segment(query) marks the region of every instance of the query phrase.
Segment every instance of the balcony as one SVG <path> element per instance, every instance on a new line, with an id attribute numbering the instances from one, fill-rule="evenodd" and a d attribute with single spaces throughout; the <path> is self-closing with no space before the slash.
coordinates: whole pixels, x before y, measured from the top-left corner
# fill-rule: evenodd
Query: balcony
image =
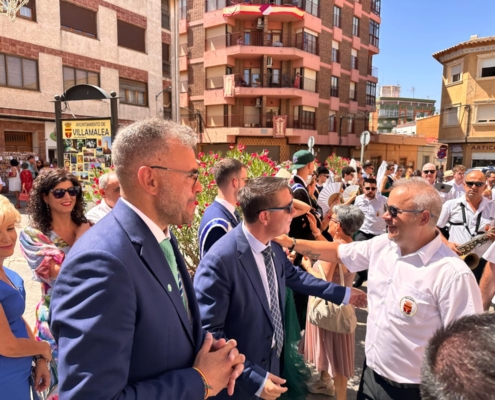
<path id="1" fill-rule="evenodd" d="M 381 0 L 371 0 L 371 12 L 375 14 L 376 15 L 380 16 L 381 2 Z"/>
<path id="2" fill-rule="evenodd" d="M 378 78 L 378 68 L 376 67 L 369 66 L 368 69 L 368 75 L 373 77 Z"/>
<path id="3" fill-rule="evenodd" d="M 255 74 L 249 75 L 235 74 L 235 84 L 237 88 L 249 87 L 250 88 L 292 88 L 304 90 L 315 93 L 317 92 L 317 81 L 315 80 L 304 77 L 292 76 L 288 74 L 281 74 L 283 75 L 273 74 Z M 205 86 L 206 90 L 212 90 L 224 88 L 224 75 L 208 78 L 205 81 Z"/>
<path id="4" fill-rule="evenodd" d="M 252 46 L 261 47 L 284 48 L 295 48 L 315 55 L 319 55 L 319 45 L 317 36 L 310 39 L 302 33 L 294 34 L 276 34 L 260 32 L 237 32 L 212 38 L 205 40 L 205 51 L 213 51 L 224 48 L 235 46 Z"/>
<path id="5" fill-rule="evenodd" d="M 284 6 L 293 6 L 305 11 L 317 17 L 319 16 L 319 9 L 318 2 L 314 2 L 310 0 L 249 0 L 245 1 L 235 0 L 205 0 L 205 12 L 213 11 L 234 5 L 243 4 L 267 5 Z"/>
<path id="6" fill-rule="evenodd" d="M 366 97 L 366 105 L 373 106 L 375 106 L 376 102 L 376 96 L 367 94 Z"/>
<path id="7" fill-rule="evenodd" d="M 232 127 L 249 128 L 263 128 L 263 116 L 265 120 L 265 127 L 273 127 L 273 123 L 272 120 L 273 114 L 266 114 L 264 117 L 260 111 L 260 114 L 255 114 L 251 115 L 247 114 L 213 116 L 207 116 L 205 122 L 207 128 L 228 128 Z M 297 116 L 289 115 L 287 117 L 287 128 L 291 129 L 316 130 L 316 122 L 314 118 L 309 118 L 305 120 L 302 119 Z"/>

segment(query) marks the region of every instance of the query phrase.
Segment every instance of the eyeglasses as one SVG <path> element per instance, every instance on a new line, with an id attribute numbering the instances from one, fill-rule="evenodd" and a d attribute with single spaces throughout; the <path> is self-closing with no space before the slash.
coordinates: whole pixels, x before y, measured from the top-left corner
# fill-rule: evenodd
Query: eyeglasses
<path id="1" fill-rule="evenodd" d="M 403 212 L 413 213 L 417 214 L 422 212 L 426 210 L 402 210 L 395 206 L 391 206 L 387 204 L 385 204 L 384 207 L 384 211 L 389 213 L 393 218 L 395 218 L 400 214 L 405 213 Z M 431 214 L 432 216 L 434 215 L 432 214 Z"/>
<path id="2" fill-rule="evenodd" d="M 435 174 L 436 170 L 423 170 L 422 173 L 425 174 Z"/>
<path id="3" fill-rule="evenodd" d="M 292 214 L 293 208 L 293 201 L 291 201 L 288 205 L 284 207 L 280 207 L 272 208 L 261 210 L 257 212 L 259 214 L 264 211 L 270 212 L 274 211 L 278 211 L 282 210 L 288 213 L 288 214 Z"/>
<path id="4" fill-rule="evenodd" d="M 330 218 L 330 222 L 331 221 L 335 223 L 340 224 L 340 221 L 339 221 L 335 218 L 333 216 Z"/>
<path id="5" fill-rule="evenodd" d="M 485 183 L 483 182 L 467 182 L 466 180 L 465 184 L 469 187 L 472 187 L 473 185 L 479 188 L 485 185 Z"/>
<path id="6" fill-rule="evenodd" d="M 75 186 L 67 189 L 54 189 L 50 190 L 50 191 L 56 199 L 60 199 L 64 197 L 66 192 L 72 197 L 74 197 L 78 196 L 81 192 L 81 187 L 79 186 Z"/>
<path id="7" fill-rule="evenodd" d="M 179 170 L 160 166 L 150 166 L 149 168 L 162 170 L 176 172 L 184 174 L 189 178 L 193 179 L 194 181 L 193 186 L 195 186 L 199 176 L 199 172 L 198 170 L 186 171 Z"/>
<path id="8" fill-rule="evenodd" d="M 368 190 L 375 191 L 378 189 L 375 187 L 364 187 L 364 190 Z"/>

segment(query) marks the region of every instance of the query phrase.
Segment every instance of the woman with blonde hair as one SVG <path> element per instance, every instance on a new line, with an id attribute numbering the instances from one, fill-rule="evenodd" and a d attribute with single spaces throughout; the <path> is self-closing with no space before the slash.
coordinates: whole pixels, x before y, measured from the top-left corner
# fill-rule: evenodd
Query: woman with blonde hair
<path id="1" fill-rule="evenodd" d="M 22 278 L 15 271 L 3 266 L 6 259 L 13 255 L 17 237 L 16 228 L 21 218 L 18 212 L 6 197 L 0 195 L 0 395 L 1 399 L 18 400 L 29 400 L 37 397 L 31 390 L 41 392 L 48 388 L 50 381 L 50 375 L 47 364 L 51 359 L 51 347 L 47 342 L 37 341 L 28 325 L 22 316 L 25 310 L 25 303 L 26 295 Z M 35 364 L 33 378 L 31 374 L 33 360 Z M 34 380 L 30 385 L 30 379 Z"/>

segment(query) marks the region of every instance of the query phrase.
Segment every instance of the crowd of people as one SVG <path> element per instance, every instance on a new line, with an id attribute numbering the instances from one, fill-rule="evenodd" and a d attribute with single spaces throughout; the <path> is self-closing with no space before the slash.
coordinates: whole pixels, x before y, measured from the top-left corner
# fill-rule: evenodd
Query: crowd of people
<path id="1" fill-rule="evenodd" d="M 102 203 L 86 212 L 80 181 L 65 169 L 43 169 L 32 174 L 33 167 L 12 162 L 12 182 L 20 177 L 19 193 L 28 188 L 21 174 L 30 173 L 29 223 L 19 235 L 20 248 L 41 289 L 34 332 L 24 320 L 25 292 L 21 277 L 2 263 L 13 254 L 21 215 L 7 198 L 0 196 L 0 396 L 9 400 L 48 399 L 205 399 L 212 396 L 242 400 L 279 398 L 304 400 L 308 392 L 346 399 L 348 380 L 355 376 L 356 308 L 368 308 L 364 363 L 357 399 L 489 399 L 493 390 L 490 356 L 495 343 L 493 314 L 486 314 L 495 292 L 495 205 L 487 193 L 495 189 L 495 172 L 468 171 L 460 164 L 445 173 L 428 163 L 419 171 L 387 161 L 376 167 L 372 162 L 352 163 L 337 174 L 324 165 L 318 166 L 312 153 L 303 149 L 294 154 L 291 175 L 248 178 L 248 166 L 236 159 L 222 158 L 213 169 L 219 194 L 203 215 L 198 233 L 200 263 L 192 280 L 170 226 L 190 224 L 195 216 L 197 195 L 202 191 L 196 157 L 196 136 L 189 128 L 159 119 L 147 119 L 119 130 L 112 147 L 115 170 L 98 179 Z M 311 378 L 309 363 L 319 372 L 318 380 Z"/>

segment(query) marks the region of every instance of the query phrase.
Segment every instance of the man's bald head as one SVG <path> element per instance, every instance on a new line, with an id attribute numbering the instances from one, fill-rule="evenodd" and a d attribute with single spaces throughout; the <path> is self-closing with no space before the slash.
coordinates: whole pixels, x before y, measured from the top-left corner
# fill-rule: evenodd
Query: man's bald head
<path id="1" fill-rule="evenodd" d="M 478 170 L 474 170 L 465 175 L 464 183 L 465 195 L 467 200 L 474 202 L 480 201 L 482 197 L 483 192 L 486 188 L 486 181 L 485 174 Z"/>
<path id="2" fill-rule="evenodd" d="M 426 180 L 430 185 L 434 185 L 434 184 L 436 180 L 436 175 L 437 173 L 435 165 L 431 163 L 427 163 L 423 166 L 422 171 L 422 178 Z"/>

